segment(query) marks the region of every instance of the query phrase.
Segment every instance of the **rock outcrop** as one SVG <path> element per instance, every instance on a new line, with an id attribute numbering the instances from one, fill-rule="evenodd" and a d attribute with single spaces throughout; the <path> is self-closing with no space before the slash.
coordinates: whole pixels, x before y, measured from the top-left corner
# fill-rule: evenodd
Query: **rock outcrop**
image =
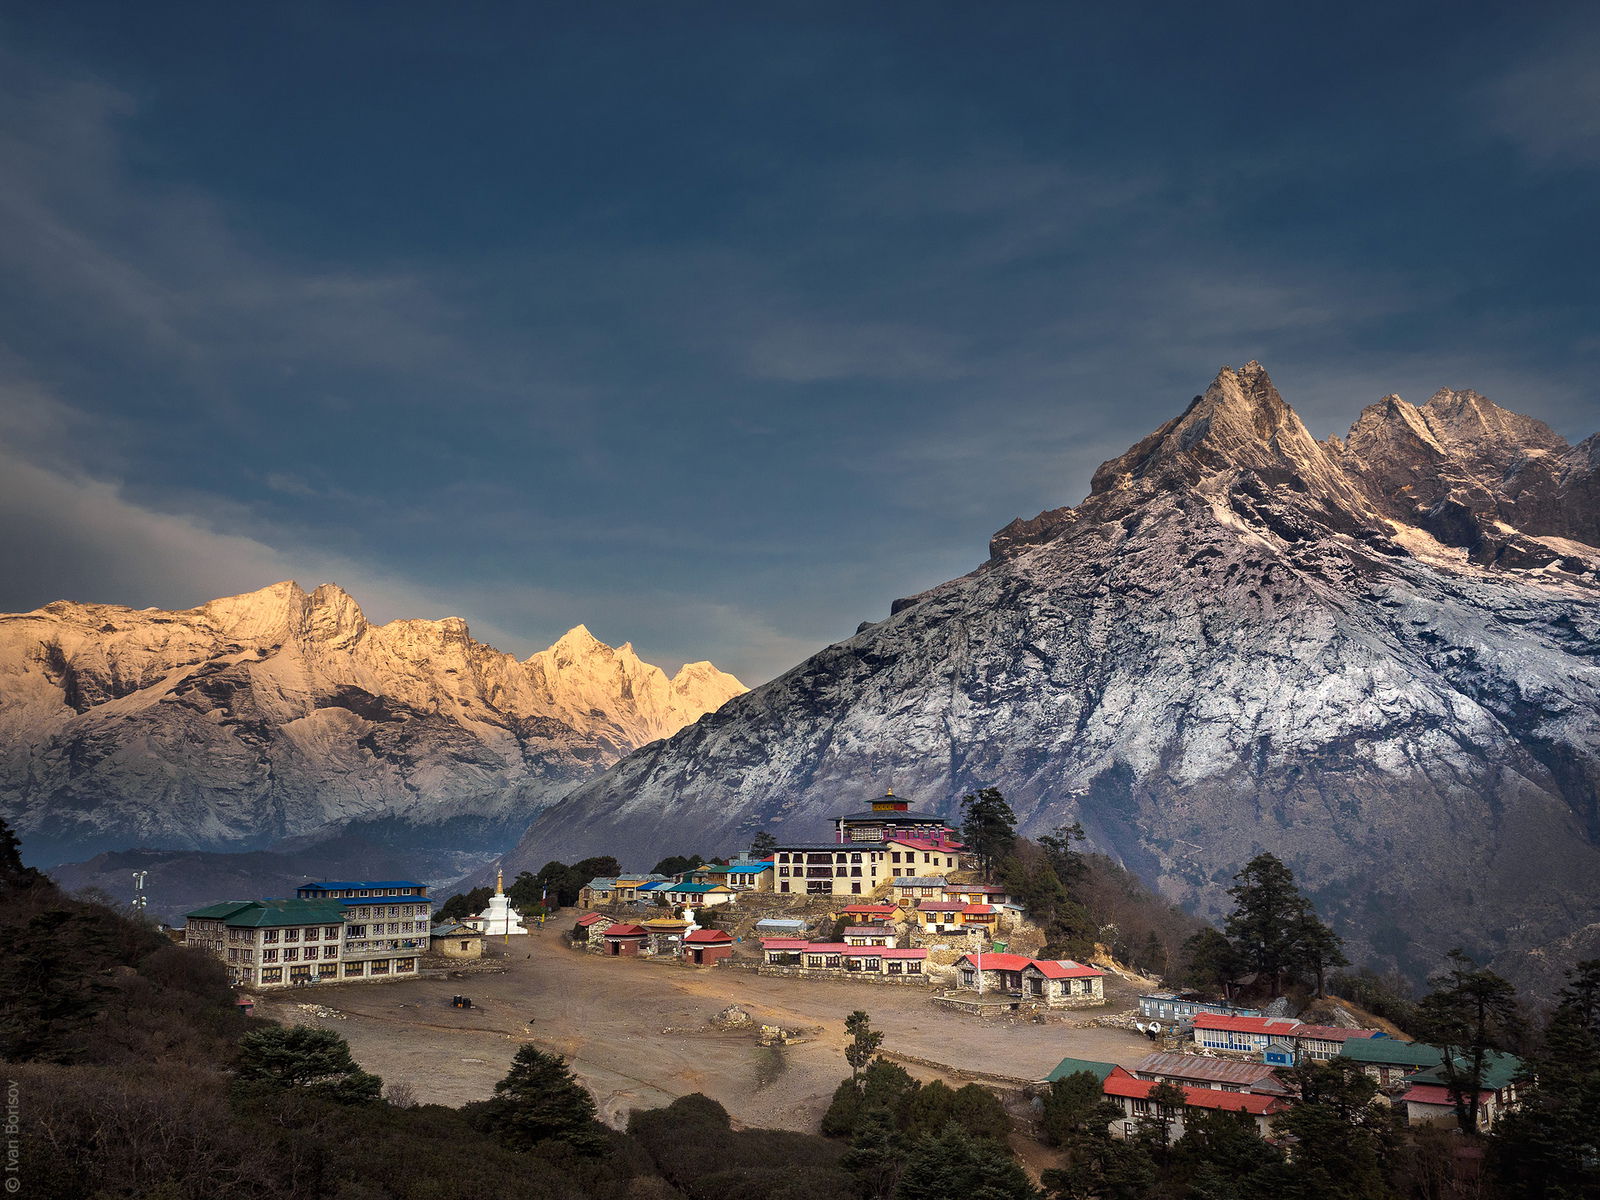
<path id="1" fill-rule="evenodd" d="M 1526 980 L 1545 979 L 1556 964 L 1600 945 L 1600 618 L 1596 438 L 1571 448 L 1547 427 L 1468 392 L 1443 392 L 1418 409 L 1390 396 L 1364 412 L 1347 439 L 1317 443 L 1256 364 L 1227 369 L 1179 416 L 1097 472 L 1085 502 L 1007 526 L 977 571 L 894 605 L 896 611 L 667 740 L 637 751 L 539 816 L 506 861 L 510 869 L 607 850 L 642 865 L 664 852 L 736 850 L 758 829 L 807 840 L 825 833 L 827 819 L 892 785 L 922 808 L 953 813 L 963 792 L 997 785 L 1033 834 L 1080 820 L 1093 840 L 1174 898 L 1215 914 L 1238 866 L 1264 848 L 1287 860 L 1358 955 L 1421 973 L 1457 944 Z"/>
<path id="2" fill-rule="evenodd" d="M 307 593 L 291 581 L 177 612 L 58 602 L 28 614 L 0 616 L 0 813 L 18 829 L 31 860 L 45 862 L 131 846 L 245 850 L 357 826 L 387 837 L 492 853 L 544 804 L 639 746 L 673 733 L 745 689 L 708 663 L 688 664 L 671 679 L 624 645 L 613 650 L 580 626 L 524 662 L 473 640 L 461 618 L 368 623 L 354 599 L 332 584 Z"/>

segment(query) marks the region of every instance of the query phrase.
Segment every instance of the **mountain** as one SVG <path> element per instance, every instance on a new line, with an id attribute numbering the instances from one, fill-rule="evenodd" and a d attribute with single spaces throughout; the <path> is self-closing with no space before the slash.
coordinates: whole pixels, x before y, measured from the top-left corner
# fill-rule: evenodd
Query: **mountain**
<path id="1" fill-rule="evenodd" d="M 19 832 L 32 861 L 45 863 L 132 845 L 216 851 L 299 845 L 352 829 L 377 842 L 493 853 L 550 799 L 644 744 L 671 734 L 745 690 L 738 680 L 705 662 L 687 664 L 672 678 L 638 658 L 630 645 L 609 648 L 580 626 L 524 662 L 473 640 L 460 617 L 370 624 L 350 595 L 328 583 L 308 594 L 291 581 L 178 613 L 59 601 L 31 613 L 0 616 L 0 812 Z"/>
<path id="2" fill-rule="evenodd" d="M 1080 820 L 1093 842 L 1175 899 L 1216 915 L 1235 870 L 1262 849 L 1284 857 L 1359 955 L 1422 973 L 1456 944 L 1530 980 L 1550 973 L 1553 962 L 1600 945 L 1600 533 L 1596 475 L 1600 438 L 1571 448 L 1542 423 L 1505 411 L 1472 392 L 1443 391 L 1418 408 L 1392 396 L 1365 410 L 1347 438 L 1316 442 L 1257 363 L 1227 369 L 1177 417 L 1097 472 L 1084 502 L 1006 525 L 974 572 L 894 604 L 891 614 L 665 741 L 640 749 L 539 815 L 505 863 L 511 869 L 607 850 L 642 865 L 667 852 L 734 850 L 759 829 L 806 840 L 826 833 L 827 819 L 891 785 L 919 807 L 954 814 L 962 794 L 988 784 L 1002 789 L 1030 834 Z"/>

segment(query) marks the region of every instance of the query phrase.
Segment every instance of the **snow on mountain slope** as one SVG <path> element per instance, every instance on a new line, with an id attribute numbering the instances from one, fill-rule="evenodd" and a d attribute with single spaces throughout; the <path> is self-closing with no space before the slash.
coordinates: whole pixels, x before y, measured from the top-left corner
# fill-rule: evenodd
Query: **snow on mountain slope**
<path id="1" fill-rule="evenodd" d="M 307 594 L 291 581 L 177 613 L 60 601 L 28 614 L 0 616 L 0 813 L 17 828 L 34 862 L 135 844 L 213 849 L 251 847 L 364 821 L 433 827 L 454 821 L 488 849 L 500 827 L 520 827 L 541 804 L 640 745 L 671 734 L 745 689 L 737 680 L 706 663 L 687 664 L 673 679 L 638 658 L 629 644 L 613 650 L 580 626 L 524 662 L 472 640 L 461 618 L 368 623 L 353 598 L 331 584 Z"/>
<path id="2" fill-rule="evenodd" d="M 1256 363 L 1222 373 L 1185 412 L 1097 472 L 1085 502 L 1006 526 L 977 571 L 896 604 L 892 613 L 671 738 L 637 751 L 539 816 L 505 863 L 510 870 L 607 850 L 642 865 L 665 853 L 731 851 L 762 827 L 796 839 L 824 835 L 827 819 L 892 785 L 922 808 L 952 813 L 964 791 L 998 785 L 1033 834 L 1079 819 L 1094 840 L 1176 898 L 1215 912 L 1237 867 L 1263 848 L 1285 857 L 1357 950 L 1420 972 L 1458 944 L 1532 980 L 1575 952 L 1600 952 L 1600 582 L 1593 440 L 1571 449 L 1541 423 L 1502 410 L 1473 393 L 1443 392 L 1419 409 L 1391 397 L 1365 411 L 1347 439 L 1316 443 Z"/>

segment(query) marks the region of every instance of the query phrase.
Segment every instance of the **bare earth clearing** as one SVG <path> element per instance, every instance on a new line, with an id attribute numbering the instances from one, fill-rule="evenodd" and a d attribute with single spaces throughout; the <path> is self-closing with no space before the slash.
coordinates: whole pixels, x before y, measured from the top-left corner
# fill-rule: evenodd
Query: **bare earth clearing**
<path id="1" fill-rule="evenodd" d="M 630 1109 L 655 1107 L 699 1091 L 719 1101 L 740 1125 L 814 1132 L 834 1090 L 848 1071 L 843 1055 L 845 1015 L 862 1008 L 885 1035 L 884 1049 L 947 1066 L 950 1072 L 907 1063 L 917 1078 L 967 1082 L 956 1072 L 977 1071 L 1024 1080 L 1040 1079 L 1065 1055 L 1131 1065 L 1152 1049 L 1145 1037 L 1115 1029 L 1074 1029 L 1062 1024 L 984 1022 L 933 1007 L 923 989 L 760 977 L 751 972 L 724 968 L 689 969 L 640 959 L 610 959 L 569 949 L 560 940 L 565 920 L 492 949 L 507 970 L 459 979 L 418 979 L 394 983 L 321 987 L 262 999 L 262 1012 L 284 1022 L 332 1027 L 349 1041 L 357 1061 L 389 1082 L 409 1081 L 419 1102 L 457 1105 L 487 1098 L 524 1041 L 564 1055 L 596 1098 L 603 1120 L 621 1125 Z M 708 1019 L 732 1003 L 746 1009 L 757 1022 L 809 1030 L 806 1039 L 780 1047 L 759 1047 L 751 1031 L 720 1032 Z M 1082 1014 L 1083 1018 L 1129 1006 L 1132 998 L 1114 990 L 1112 1006 Z M 297 1007 L 316 1003 L 346 1015 L 320 1018 Z M 450 1007 L 457 992 L 473 998 L 472 1011 Z"/>

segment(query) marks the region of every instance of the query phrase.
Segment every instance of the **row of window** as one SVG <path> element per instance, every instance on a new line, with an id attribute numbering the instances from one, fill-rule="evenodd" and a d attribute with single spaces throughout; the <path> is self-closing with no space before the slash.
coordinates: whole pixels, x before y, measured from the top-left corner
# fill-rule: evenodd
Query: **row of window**
<path id="1" fill-rule="evenodd" d="M 836 890 L 833 885 L 833 879 L 826 879 L 810 880 L 806 881 L 806 893 L 814 895 L 829 895 L 834 894 Z M 850 894 L 861 895 L 863 890 L 861 881 L 855 881 L 850 884 Z M 778 892 L 787 893 L 791 891 L 790 883 L 786 881 L 780 881 L 778 885 Z"/>

